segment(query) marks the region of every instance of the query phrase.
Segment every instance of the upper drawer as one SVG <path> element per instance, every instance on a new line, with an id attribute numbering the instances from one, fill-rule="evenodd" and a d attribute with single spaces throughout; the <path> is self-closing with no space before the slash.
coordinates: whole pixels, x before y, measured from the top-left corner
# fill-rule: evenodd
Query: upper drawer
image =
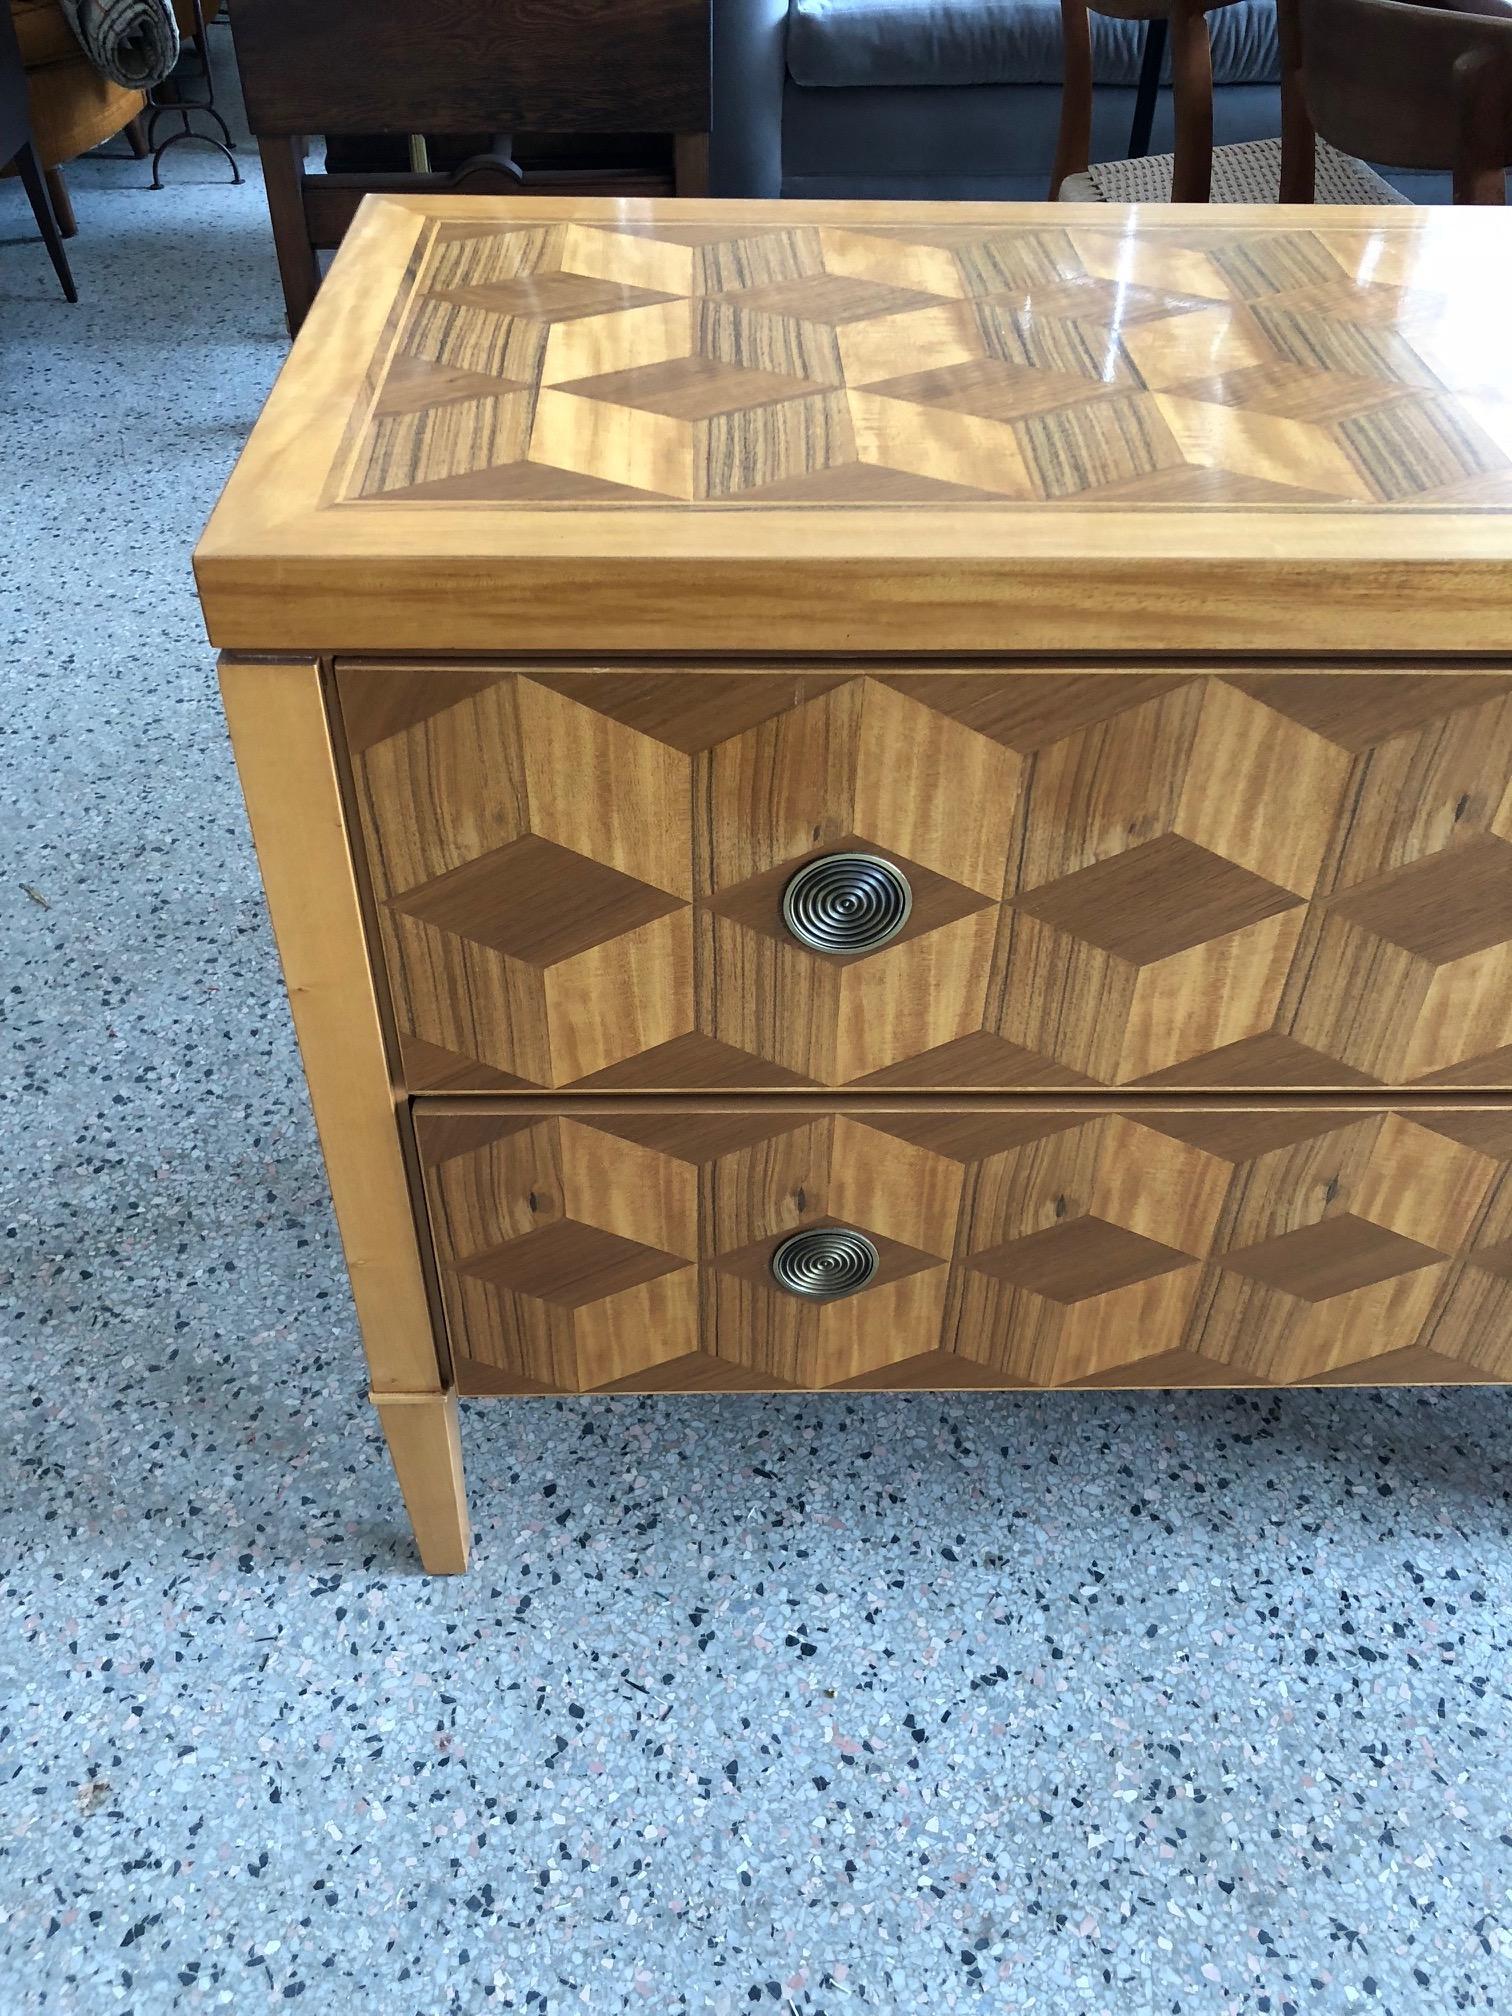
<path id="1" fill-rule="evenodd" d="M 1512 678 L 1501 672 L 1113 671 L 612 671 L 347 665 L 338 680 L 362 829 L 410 1089 L 599 1086 L 665 1090 L 861 1085 L 961 1090 L 1095 1086 L 1339 1088 L 1372 1084 L 1512 1085 Z M 783 899 L 800 867 L 828 855 L 868 857 L 837 863 L 787 918 Z M 891 930 L 874 949 L 836 952 L 801 943 L 792 926 L 841 945 Z"/>

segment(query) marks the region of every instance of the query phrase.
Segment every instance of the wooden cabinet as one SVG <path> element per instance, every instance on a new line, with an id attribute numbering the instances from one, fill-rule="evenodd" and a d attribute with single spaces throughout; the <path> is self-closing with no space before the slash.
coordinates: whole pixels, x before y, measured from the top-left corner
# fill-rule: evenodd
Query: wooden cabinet
<path id="1" fill-rule="evenodd" d="M 360 215 L 198 551 L 197 566 L 382 1420 L 428 1566 L 463 1564 L 458 1394 L 1508 1380 L 1512 1368 L 1512 367 L 1474 332 L 1500 326 L 1497 219 L 1488 212 L 1118 212 L 1100 208 L 436 201 L 372 203 Z"/>

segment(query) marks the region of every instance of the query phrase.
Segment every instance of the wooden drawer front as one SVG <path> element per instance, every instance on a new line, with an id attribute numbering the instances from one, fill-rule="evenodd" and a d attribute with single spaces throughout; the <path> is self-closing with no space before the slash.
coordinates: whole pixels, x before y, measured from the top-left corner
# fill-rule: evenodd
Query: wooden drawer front
<path id="1" fill-rule="evenodd" d="M 1512 1086 L 1512 679 L 1497 673 L 1180 673 L 532 672 L 348 666 L 340 696 L 410 1089 L 608 1088 L 670 1090 L 869 1086 L 921 1088 Z M 914 903 L 905 929 L 869 956 L 839 958 L 798 945 L 782 923 L 782 890 L 801 864 L 836 850 L 882 856 L 907 876 Z"/>
<path id="2" fill-rule="evenodd" d="M 553 1112 L 538 1100 L 419 1104 L 417 1127 L 459 1383 L 465 1392 L 899 1387 L 1457 1382 L 1512 1379 L 1512 1105 L 1370 1105 L 1343 1101 L 935 1102 L 673 1101 L 581 1099 Z M 878 1262 L 870 1285 L 833 1302 L 805 1301 L 776 1285 L 770 1267 L 779 1244 L 800 1228 L 837 1225 L 865 1235 Z"/>

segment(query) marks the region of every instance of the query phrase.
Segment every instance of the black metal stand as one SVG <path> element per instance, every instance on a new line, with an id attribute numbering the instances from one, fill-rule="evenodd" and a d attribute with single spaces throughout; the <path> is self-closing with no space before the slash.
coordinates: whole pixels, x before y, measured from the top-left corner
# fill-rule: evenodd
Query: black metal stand
<path id="1" fill-rule="evenodd" d="M 1149 150 L 1168 37 L 1168 20 L 1155 17 L 1147 23 L 1129 145 L 1129 159 L 1145 158 Z"/>
<path id="2" fill-rule="evenodd" d="M 226 122 L 215 105 L 214 83 L 208 55 L 207 28 L 201 0 L 193 0 L 196 45 L 205 95 L 202 99 L 184 99 L 176 76 L 149 94 L 147 140 L 152 152 L 152 189 L 164 188 L 160 171 L 163 156 L 172 148 L 189 140 L 212 146 L 224 156 L 233 171 L 233 184 L 240 184 L 244 179 L 235 156 L 235 143 Z M 158 141 L 159 120 L 177 115 L 181 128 Z M 219 135 L 199 130 L 193 125 L 196 114 L 219 129 Z M 171 87 L 176 95 L 167 99 L 158 96 L 163 89 Z"/>

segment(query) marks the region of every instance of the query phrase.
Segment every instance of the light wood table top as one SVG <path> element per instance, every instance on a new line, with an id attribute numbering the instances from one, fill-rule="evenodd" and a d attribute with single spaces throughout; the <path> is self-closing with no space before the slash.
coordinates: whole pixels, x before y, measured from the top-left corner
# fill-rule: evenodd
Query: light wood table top
<path id="1" fill-rule="evenodd" d="M 1500 211 L 552 200 L 368 199 L 199 546 L 196 565 L 212 641 L 232 650 L 465 653 L 577 649 L 585 653 L 1487 653 L 1512 646 L 1512 220 Z"/>

